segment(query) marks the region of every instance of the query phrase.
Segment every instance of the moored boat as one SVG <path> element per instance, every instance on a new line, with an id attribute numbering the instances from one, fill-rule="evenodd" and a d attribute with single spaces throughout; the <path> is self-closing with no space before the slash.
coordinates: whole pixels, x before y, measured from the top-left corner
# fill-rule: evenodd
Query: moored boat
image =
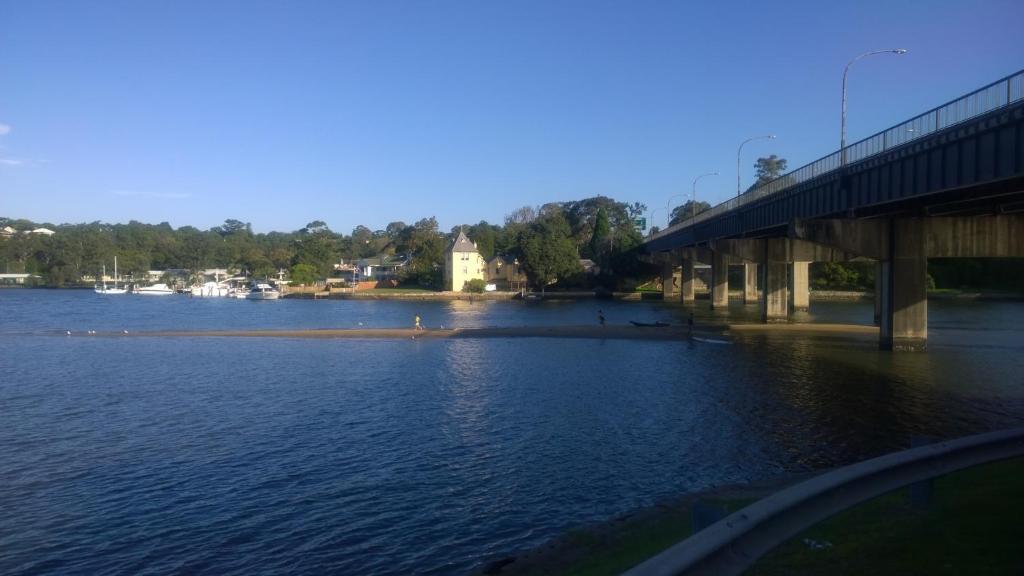
<path id="1" fill-rule="evenodd" d="M 245 298 L 249 300 L 274 300 L 280 298 L 280 292 L 267 283 L 254 283 Z"/>
<path id="2" fill-rule="evenodd" d="M 146 295 L 170 295 L 175 293 L 175 290 L 169 287 L 164 283 L 158 283 L 148 286 L 137 287 L 133 290 L 133 294 Z"/>
<path id="3" fill-rule="evenodd" d="M 201 285 L 193 286 L 190 292 L 192 296 L 205 297 L 224 297 L 229 295 L 229 287 L 221 282 L 210 281 Z"/>
<path id="4" fill-rule="evenodd" d="M 117 258 L 115 255 L 114 260 L 114 279 L 112 287 L 107 285 L 106 280 L 105 264 L 103 263 L 101 281 L 102 279 L 102 285 L 98 284 L 94 285 L 94 292 L 98 294 L 109 295 L 125 294 L 127 291 L 124 287 L 118 288 L 117 283 L 118 279 L 117 268 Z"/>

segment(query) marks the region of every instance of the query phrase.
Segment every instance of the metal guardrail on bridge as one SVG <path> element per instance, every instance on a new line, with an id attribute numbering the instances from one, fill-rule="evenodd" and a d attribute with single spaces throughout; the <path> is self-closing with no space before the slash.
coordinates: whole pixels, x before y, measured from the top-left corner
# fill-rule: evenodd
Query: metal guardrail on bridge
<path id="1" fill-rule="evenodd" d="M 846 147 L 847 165 L 876 155 L 1024 99 L 1024 69 L 966 95 L 850 145 Z M 649 237 L 647 241 L 656 239 L 698 223 L 715 217 L 749 203 L 778 193 L 792 186 L 832 172 L 842 167 L 840 150 L 777 178 L 761 186 L 711 208 Z"/>

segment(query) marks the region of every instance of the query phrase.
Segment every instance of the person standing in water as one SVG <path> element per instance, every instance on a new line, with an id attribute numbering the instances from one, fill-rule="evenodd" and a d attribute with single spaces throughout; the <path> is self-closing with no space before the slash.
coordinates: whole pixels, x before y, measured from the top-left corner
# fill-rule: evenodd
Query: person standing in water
<path id="1" fill-rule="evenodd" d="M 417 314 L 414 319 L 415 323 L 415 330 L 419 331 L 423 330 L 423 326 L 421 324 L 421 319 L 419 315 Z"/>
<path id="2" fill-rule="evenodd" d="M 604 325 L 605 327 L 606 320 L 602 310 L 599 310 L 598 315 L 599 324 L 603 327 Z"/>

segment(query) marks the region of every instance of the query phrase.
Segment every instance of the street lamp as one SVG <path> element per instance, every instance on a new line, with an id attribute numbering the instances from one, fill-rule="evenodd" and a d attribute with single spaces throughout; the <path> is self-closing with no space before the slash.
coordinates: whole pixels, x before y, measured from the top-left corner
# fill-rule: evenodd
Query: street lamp
<path id="1" fill-rule="evenodd" d="M 863 58 L 874 55 L 883 54 L 890 54 L 900 55 L 905 54 L 908 50 L 902 49 L 877 50 L 864 53 L 854 58 L 848 63 L 844 69 L 842 84 L 842 100 L 841 123 L 841 145 L 840 149 L 841 159 L 841 166 L 845 166 L 846 162 L 846 152 L 845 148 L 846 134 L 846 117 L 847 85 L 847 77 L 849 69 L 854 63 Z"/>
<path id="2" fill-rule="evenodd" d="M 698 181 L 705 177 L 710 176 L 716 176 L 720 173 L 716 172 L 711 172 L 698 175 L 693 181 L 692 188 L 692 196 L 691 209 L 693 224 L 695 224 L 696 208 L 696 186 Z"/>
<path id="3" fill-rule="evenodd" d="M 762 139 L 774 139 L 778 136 L 771 134 L 770 135 L 754 136 L 743 141 L 739 146 L 737 153 L 737 198 L 741 193 L 741 178 L 740 174 L 741 168 L 741 152 L 744 145 L 752 141 Z"/>
<path id="4" fill-rule="evenodd" d="M 666 203 L 666 229 L 670 226 L 671 219 L 671 215 L 670 204 L 673 199 L 680 197 L 685 197 L 685 192 L 680 194 L 676 194 L 669 197 Z"/>

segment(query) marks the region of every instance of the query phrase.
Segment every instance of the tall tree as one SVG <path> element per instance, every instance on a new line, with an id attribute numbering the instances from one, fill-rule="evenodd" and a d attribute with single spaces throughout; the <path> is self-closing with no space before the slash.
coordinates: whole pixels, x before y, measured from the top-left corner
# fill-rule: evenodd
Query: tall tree
<path id="1" fill-rule="evenodd" d="M 594 226 L 589 245 L 591 256 L 604 268 L 607 263 L 607 255 L 610 251 L 609 244 L 611 230 L 609 224 L 607 212 L 604 207 L 600 207 L 596 213 Z"/>
<path id="2" fill-rule="evenodd" d="M 562 212 L 551 209 L 533 222 L 524 236 L 521 249 L 523 256 L 522 261 L 523 269 L 533 285 L 544 290 L 547 285 L 558 279 L 570 276 L 580 271 L 580 266 L 575 244 L 572 240 L 570 228 Z"/>
<path id="3" fill-rule="evenodd" d="M 702 201 L 693 202 L 692 200 L 688 200 L 687 202 L 673 209 L 670 221 L 670 225 L 675 225 L 711 208 L 709 203 Z"/>
<path id="4" fill-rule="evenodd" d="M 292 264 L 307 264 L 313 267 L 319 276 L 324 277 L 329 275 L 337 258 L 337 253 L 333 233 L 323 221 L 313 221 L 299 231 L 298 237 L 295 241 L 295 255 Z"/>
<path id="5" fill-rule="evenodd" d="M 751 189 L 761 186 L 783 175 L 787 168 L 787 160 L 773 154 L 767 157 L 759 157 L 754 164 L 756 180 Z"/>

